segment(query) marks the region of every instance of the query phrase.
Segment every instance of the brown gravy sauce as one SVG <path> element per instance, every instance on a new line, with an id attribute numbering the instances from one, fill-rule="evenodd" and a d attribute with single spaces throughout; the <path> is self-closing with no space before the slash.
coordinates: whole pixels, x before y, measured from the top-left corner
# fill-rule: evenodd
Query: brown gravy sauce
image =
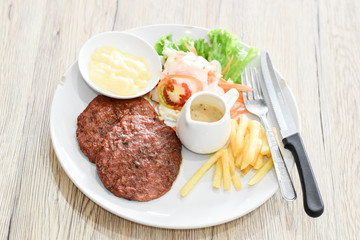
<path id="1" fill-rule="evenodd" d="M 192 104 L 191 107 L 191 119 L 195 121 L 210 122 L 215 122 L 219 120 L 223 117 L 224 113 L 219 109 L 211 104 L 200 103 L 198 104 Z"/>

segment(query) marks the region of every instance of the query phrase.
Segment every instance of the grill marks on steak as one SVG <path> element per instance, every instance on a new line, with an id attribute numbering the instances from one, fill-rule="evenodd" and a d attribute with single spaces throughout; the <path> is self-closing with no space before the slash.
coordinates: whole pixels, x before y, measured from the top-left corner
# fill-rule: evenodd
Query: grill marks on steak
<path id="1" fill-rule="evenodd" d="M 167 126 L 157 118 L 152 118 L 147 116 L 135 115 L 130 115 L 125 117 L 109 131 L 105 137 L 101 146 L 98 151 L 96 161 L 97 171 L 99 176 L 105 187 L 115 195 L 129 200 L 148 201 L 159 197 L 169 191 L 178 174 L 182 160 L 181 151 L 182 146 L 173 129 Z"/>
<path id="2" fill-rule="evenodd" d="M 81 151 L 88 157 L 91 162 L 95 162 L 97 152 L 105 136 L 112 128 L 116 124 L 125 116 L 130 115 L 145 115 L 151 118 L 157 118 L 157 115 L 155 111 L 148 101 L 141 97 L 127 100 L 114 99 L 99 95 L 94 98 L 83 112 L 78 116 L 77 123 L 78 127 L 76 133 Z"/>

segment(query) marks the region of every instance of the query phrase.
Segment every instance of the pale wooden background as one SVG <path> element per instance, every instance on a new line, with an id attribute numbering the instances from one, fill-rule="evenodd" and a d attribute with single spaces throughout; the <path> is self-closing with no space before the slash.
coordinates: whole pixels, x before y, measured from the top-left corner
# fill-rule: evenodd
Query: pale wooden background
<path id="1" fill-rule="evenodd" d="M 158 0 L 108 1 L 0 0 L 0 148 L 0 239 L 9 239 L 355 239 L 360 237 L 359 139 L 360 105 L 359 97 L 360 89 L 360 0 L 338 0 L 290 1 L 282 0 L 262 1 L 258 0 L 238 1 L 234 0 L 214 1 L 162 1 Z M 282 200 L 279 192 L 261 207 L 244 217 L 218 226 L 194 230 L 171 230 L 148 227 L 122 219 L 102 209 L 80 192 L 70 180 L 60 166 L 52 147 L 49 130 L 49 116 L 51 103 L 55 88 L 65 70 L 75 60 L 83 42 L 96 33 L 112 30 L 122 30 L 157 23 L 181 23 L 210 28 L 222 27 L 237 35 L 245 42 L 270 52 L 274 63 L 283 75 L 294 93 L 301 114 L 302 134 L 325 204 L 325 213 L 318 219 L 309 218 L 303 211 L 301 192 L 296 170 L 292 174 L 299 197 L 295 203 L 287 203 Z"/>

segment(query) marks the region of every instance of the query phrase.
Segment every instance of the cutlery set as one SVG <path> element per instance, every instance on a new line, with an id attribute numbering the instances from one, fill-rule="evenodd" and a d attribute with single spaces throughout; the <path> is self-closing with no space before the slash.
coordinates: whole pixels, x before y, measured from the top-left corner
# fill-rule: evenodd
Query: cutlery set
<path id="1" fill-rule="evenodd" d="M 250 86 L 254 91 L 247 93 L 243 91 L 244 100 L 246 108 L 249 112 L 259 117 L 261 122 L 264 127 L 272 156 L 275 170 L 283 198 L 288 201 L 294 201 L 296 198 L 296 193 L 282 154 L 267 119 L 268 106 L 271 105 L 281 132 L 282 140 L 286 149 L 290 150 L 294 157 L 298 171 L 302 188 L 305 213 L 312 217 L 318 217 L 324 212 L 324 206 L 320 192 L 307 154 L 300 134 L 297 128 L 283 96 L 282 92 L 269 56 L 268 52 L 261 52 L 261 73 L 255 68 L 245 68 L 242 77 L 243 84 Z M 266 95 L 270 101 L 270 104 L 266 100 Z"/>

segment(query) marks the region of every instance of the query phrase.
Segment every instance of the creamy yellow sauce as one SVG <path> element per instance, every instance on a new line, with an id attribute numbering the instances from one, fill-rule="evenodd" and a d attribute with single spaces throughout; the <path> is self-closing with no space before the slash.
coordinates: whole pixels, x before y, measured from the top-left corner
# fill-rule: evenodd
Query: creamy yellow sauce
<path id="1" fill-rule="evenodd" d="M 125 96 L 133 95 L 138 93 L 140 89 L 146 87 L 148 82 L 152 76 L 150 70 L 148 61 L 146 59 L 121 51 L 116 48 L 108 46 L 104 46 L 95 49 L 94 53 L 91 56 L 91 60 L 89 64 L 89 78 L 99 87 L 115 94 Z"/>
<path id="2" fill-rule="evenodd" d="M 224 115 L 222 111 L 213 105 L 200 103 L 201 104 L 192 104 L 191 107 L 191 116 L 192 120 L 206 122 L 215 122 L 221 119 L 223 116 Z"/>

